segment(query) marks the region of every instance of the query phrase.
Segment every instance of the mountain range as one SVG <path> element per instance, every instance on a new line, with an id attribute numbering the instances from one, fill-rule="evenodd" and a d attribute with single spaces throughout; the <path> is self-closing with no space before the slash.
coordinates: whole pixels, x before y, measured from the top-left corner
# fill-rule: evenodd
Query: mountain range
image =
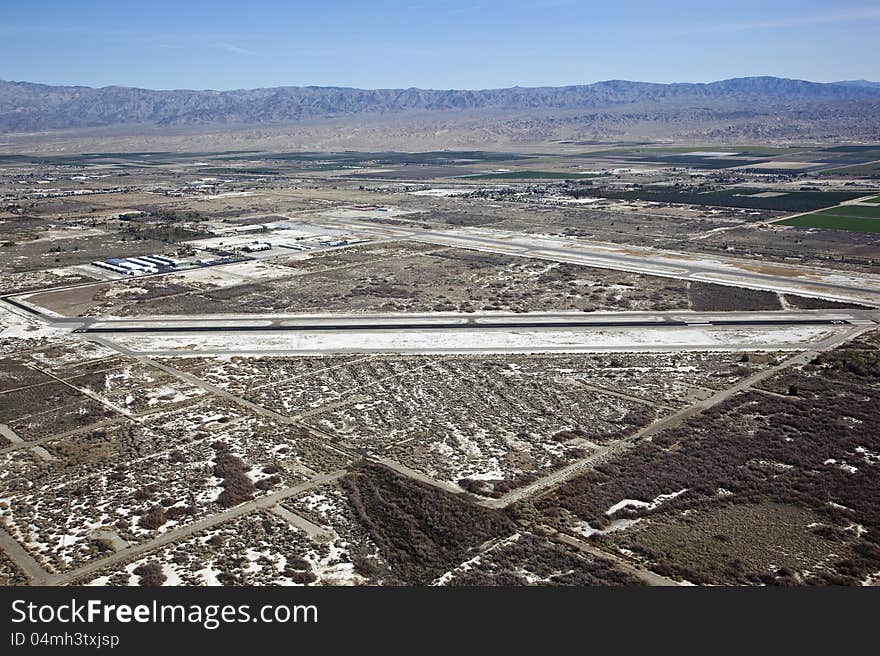
<path id="1" fill-rule="evenodd" d="M 695 110 L 722 115 L 734 113 L 758 114 L 775 111 L 781 116 L 806 112 L 820 114 L 859 104 L 874 113 L 880 100 L 880 84 L 863 81 L 820 83 L 771 77 L 746 77 L 707 83 L 661 84 L 615 80 L 575 86 L 473 90 L 381 89 L 372 90 L 336 87 L 284 87 L 226 91 L 154 90 L 116 86 L 97 88 L 74 86 L 53 86 L 23 82 L 0 81 L 0 132 L 11 133 L 120 125 L 175 126 L 239 124 L 244 125 L 282 124 L 306 120 L 419 112 L 446 114 L 476 112 L 546 116 L 555 112 L 606 112 L 612 115 L 666 115 Z"/>
<path id="2" fill-rule="evenodd" d="M 551 142 L 668 141 L 711 143 L 880 143 L 880 83 L 858 80 L 823 83 L 772 77 L 747 77 L 708 83 L 661 84 L 618 80 L 563 87 L 516 87 L 484 90 L 362 89 L 335 87 L 284 87 L 222 91 L 154 90 L 115 86 L 98 88 L 0 81 L 0 146 L 7 152 L 153 150 L 206 150 L 248 148 L 299 150 L 374 150 L 501 149 L 546 148 Z"/>

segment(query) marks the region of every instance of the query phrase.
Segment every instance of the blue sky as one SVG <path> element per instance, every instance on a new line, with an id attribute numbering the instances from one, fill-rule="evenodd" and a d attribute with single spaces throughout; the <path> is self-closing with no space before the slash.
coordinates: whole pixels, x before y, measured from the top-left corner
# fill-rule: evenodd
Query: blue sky
<path id="1" fill-rule="evenodd" d="M 773 0 L 730 2 L 697 1 L 460 0 L 361 1 L 314 0 L 309 2 L 260 0 L 207 2 L 152 0 L 148 2 L 5 0 L 0 4 L 0 79 L 97 86 L 116 84 L 152 88 L 228 89 L 286 85 L 331 85 L 364 87 L 480 88 L 578 84 L 611 78 L 661 82 L 714 80 L 749 75 L 773 75 L 823 81 L 860 78 L 880 80 L 880 4 Z"/>

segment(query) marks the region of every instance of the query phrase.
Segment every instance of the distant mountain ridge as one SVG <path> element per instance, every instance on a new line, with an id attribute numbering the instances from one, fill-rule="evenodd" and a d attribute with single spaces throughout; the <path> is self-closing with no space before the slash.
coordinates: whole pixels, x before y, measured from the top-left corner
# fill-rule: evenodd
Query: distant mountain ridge
<path id="1" fill-rule="evenodd" d="M 847 80 L 835 82 L 834 84 L 852 86 L 860 87 L 873 88 L 880 89 L 880 82 L 870 81 L 862 79 L 857 80 Z"/>
<path id="2" fill-rule="evenodd" d="M 24 82 L 0 81 L 0 132 L 15 133 L 134 124 L 151 126 L 240 125 L 280 124 L 315 119 L 421 112 L 451 115 L 457 112 L 484 112 L 531 117 L 571 111 L 618 114 L 675 120 L 676 116 L 693 110 L 723 115 L 770 112 L 782 117 L 792 113 L 819 113 L 854 103 L 868 103 L 873 114 L 880 99 L 880 85 L 861 81 L 822 83 L 772 77 L 745 77 L 706 83 L 682 83 L 666 84 L 612 80 L 592 84 L 558 87 L 521 87 L 475 90 L 393 89 L 363 89 L 336 87 L 283 87 L 224 91 L 154 90 L 115 86 L 97 88 L 74 86 L 54 86 Z"/>

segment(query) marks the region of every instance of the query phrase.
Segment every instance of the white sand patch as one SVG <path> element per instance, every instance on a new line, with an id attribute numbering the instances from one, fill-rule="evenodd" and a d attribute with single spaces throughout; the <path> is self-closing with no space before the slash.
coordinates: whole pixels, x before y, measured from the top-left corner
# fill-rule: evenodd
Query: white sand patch
<path id="1" fill-rule="evenodd" d="M 0 338 L 6 339 L 8 338 L 25 340 L 60 339 L 67 335 L 68 331 L 50 327 L 35 319 L 23 315 L 5 306 L 0 306 Z"/>
<path id="2" fill-rule="evenodd" d="M 246 197 L 253 196 L 255 192 L 249 191 L 240 191 L 234 192 L 225 192 L 217 194 L 209 195 L 206 197 L 209 199 L 218 199 L 234 197 Z M 217 180 L 215 179 L 208 179 L 211 180 Z"/>
<path id="3" fill-rule="evenodd" d="M 709 157 L 722 157 L 738 155 L 740 153 L 733 151 L 691 151 L 693 152 L 682 153 L 681 156 Z"/>
<path id="4" fill-rule="evenodd" d="M 675 492 L 659 495 L 649 502 L 632 499 L 624 499 L 616 503 L 604 512 L 609 516 L 614 514 L 620 510 L 626 508 L 633 508 L 649 510 L 655 509 L 663 503 L 679 496 L 687 491 L 687 488 Z"/>
<path id="5" fill-rule="evenodd" d="M 745 169 L 776 169 L 797 170 L 809 168 L 817 165 L 817 162 L 791 161 L 772 161 L 761 162 L 736 168 Z"/>
<path id="6" fill-rule="evenodd" d="M 434 197 L 448 197 L 464 195 L 472 193 L 478 190 L 478 187 L 466 187 L 462 188 L 434 188 L 408 192 L 410 195 Z"/>
<path id="7" fill-rule="evenodd" d="M 604 535 L 618 531 L 624 530 L 641 521 L 641 518 L 621 518 L 612 520 L 606 528 L 602 529 L 593 528 L 588 522 L 580 520 L 573 528 L 581 535 L 585 537 L 590 537 L 594 535 Z"/>
<path id="8" fill-rule="evenodd" d="M 770 198 L 783 196 L 788 195 L 788 192 L 779 192 L 768 191 L 747 195 L 747 197 L 758 198 Z"/>
<path id="9" fill-rule="evenodd" d="M 606 199 L 595 197 L 581 197 L 577 198 L 560 196 L 548 196 L 541 201 L 546 204 L 570 204 L 574 205 L 583 204 L 593 204 Z"/>

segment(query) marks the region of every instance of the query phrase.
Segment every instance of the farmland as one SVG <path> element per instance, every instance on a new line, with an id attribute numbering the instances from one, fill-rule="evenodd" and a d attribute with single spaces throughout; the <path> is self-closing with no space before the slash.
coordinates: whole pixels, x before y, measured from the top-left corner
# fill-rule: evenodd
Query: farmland
<path id="1" fill-rule="evenodd" d="M 634 191 L 617 192 L 611 191 L 601 193 L 604 197 L 631 200 L 636 199 L 664 203 L 676 203 L 796 212 L 802 212 L 824 208 L 859 197 L 861 194 L 853 192 L 789 191 L 769 196 L 764 194 L 758 189 L 736 189 L 720 191 L 684 191 L 653 188 L 644 188 Z M 581 193 L 596 194 L 593 190 L 589 192 L 571 192 L 576 196 Z"/>
<path id="2" fill-rule="evenodd" d="M 869 205 L 841 205 L 833 208 L 795 217 L 779 222 L 785 225 L 842 230 L 858 232 L 880 232 L 880 208 Z"/>
<path id="3" fill-rule="evenodd" d="M 588 179 L 592 177 L 599 177 L 600 174 L 573 171 L 569 172 L 549 171 L 521 170 L 497 172 L 468 176 L 470 179 L 479 180 L 518 180 L 541 179 L 545 180 L 562 179 Z"/>
<path id="4" fill-rule="evenodd" d="M 841 205 L 836 207 L 831 208 L 814 213 L 819 216 L 832 216 L 844 218 L 858 218 L 875 219 L 880 218 L 880 208 L 862 205 Z"/>

